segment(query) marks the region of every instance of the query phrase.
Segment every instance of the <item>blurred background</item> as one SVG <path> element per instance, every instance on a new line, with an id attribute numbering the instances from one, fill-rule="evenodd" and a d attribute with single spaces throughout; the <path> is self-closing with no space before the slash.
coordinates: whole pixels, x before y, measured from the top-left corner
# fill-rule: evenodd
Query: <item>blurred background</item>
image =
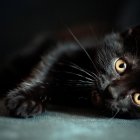
<path id="1" fill-rule="evenodd" d="M 78 1 L 74 0 L 44 0 L 45 1 L 39 0 L 5 0 L 0 2 L 0 60 L 4 56 L 8 55 L 12 52 L 16 51 L 16 50 L 21 48 L 25 45 L 31 40 L 38 34 L 42 32 L 53 32 L 59 29 L 64 28 L 64 24 L 67 24 L 69 26 L 85 24 L 94 24 L 103 26 L 104 28 L 108 28 L 114 31 L 117 30 L 121 30 L 125 29 L 130 26 L 136 25 L 140 23 L 140 1 L 138 0 L 82 0 Z"/>

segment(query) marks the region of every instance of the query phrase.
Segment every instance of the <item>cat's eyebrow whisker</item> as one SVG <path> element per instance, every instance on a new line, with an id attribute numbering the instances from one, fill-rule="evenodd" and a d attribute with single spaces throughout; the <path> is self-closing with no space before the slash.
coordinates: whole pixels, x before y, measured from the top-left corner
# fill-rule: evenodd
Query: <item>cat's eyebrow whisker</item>
<path id="1" fill-rule="evenodd" d="M 89 59 L 93 66 L 96 71 L 98 72 L 98 70 L 96 66 L 91 58 L 89 54 L 81 43 L 73 33 L 71 29 L 68 27 L 67 28 L 68 32 L 69 32 L 77 43 L 85 53 Z"/>
<path id="2" fill-rule="evenodd" d="M 89 81 L 93 82 L 96 81 L 88 77 L 84 76 L 83 75 L 72 72 L 67 71 L 64 73 L 73 74 L 71 75 L 76 75 L 76 76 L 84 78 Z"/>

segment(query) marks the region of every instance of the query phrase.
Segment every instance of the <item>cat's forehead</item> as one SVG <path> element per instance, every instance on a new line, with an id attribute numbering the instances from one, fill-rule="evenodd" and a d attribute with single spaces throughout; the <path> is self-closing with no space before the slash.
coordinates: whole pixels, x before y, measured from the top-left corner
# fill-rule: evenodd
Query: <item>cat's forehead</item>
<path id="1" fill-rule="evenodd" d="M 106 35 L 106 37 L 104 39 L 104 43 L 106 47 L 111 47 L 113 49 L 122 49 L 123 41 L 119 34 L 117 33 L 112 33 L 108 35 Z"/>
<path id="2" fill-rule="evenodd" d="M 123 40 L 123 45 L 125 49 L 125 51 L 126 51 L 132 54 L 133 55 L 137 54 L 137 57 L 140 57 L 140 26 L 136 26 L 136 27 L 129 28 L 129 29 L 121 33 L 120 32 L 120 36 Z"/>
<path id="3" fill-rule="evenodd" d="M 118 57 L 122 55 L 124 51 L 123 42 L 123 41 L 119 33 L 112 33 L 107 35 L 106 35 L 103 41 L 102 48 L 103 51 L 107 51 L 105 52 L 108 53 L 112 54 L 112 56 L 118 56 Z"/>
<path id="4" fill-rule="evenodd" d="M 104 38 L 104 43 L 105 47 L 109 50 L 116 51 L 119 55 L 120 53 L 120 55 L 125 53 L 129 54 L 138 58 L 140 58 L 140 29 L 139 31 L 139 35 L 136 29 L 133 32 L 132 28 L 130 31 L 130 28 L 127 32 L 128 34 L 124 36 L 123 34 L 123 37 L 121 33 L 112 33 L 108 35 Z M 136 31 L 136 35 L 135 33 Z M 137 57 L 136 55 L 137 53 Z"/>

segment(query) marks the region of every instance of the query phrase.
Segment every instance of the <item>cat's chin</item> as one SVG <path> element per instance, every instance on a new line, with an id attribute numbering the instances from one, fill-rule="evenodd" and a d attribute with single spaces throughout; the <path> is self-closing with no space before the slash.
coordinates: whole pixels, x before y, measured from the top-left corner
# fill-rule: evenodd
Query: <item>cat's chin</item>
<path id="1" fill-rule="evenodd" d="M 140 114 L 135 114 L 128 112 L 123 113 L 125 112 L 118 112 L 120 113 L 116 114 L 114 118 L 123 119 L 140 119 Z"/>
<path id="2" fill-rule="evenodd" d="M 105 107 L 107 111 L 108 110 L 107 116 L 112 118 L 127 119 L 139 119 L 140 117 L 140 112 L 134 108 L 133 107 L 132 105 L 129 109 L 127 107 L 123 107 L 121 106 L 119 101 L 117 102 L 113 100 L 109 99 L 106 99 L 105 103 Z"/>

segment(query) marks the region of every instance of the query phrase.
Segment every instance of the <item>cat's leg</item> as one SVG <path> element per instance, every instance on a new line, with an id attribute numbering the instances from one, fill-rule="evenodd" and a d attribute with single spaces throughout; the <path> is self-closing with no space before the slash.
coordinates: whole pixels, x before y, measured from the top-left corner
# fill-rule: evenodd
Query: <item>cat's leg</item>
<path id="1" fill-rule="evenodd" d="M 12 116 L 21 117 L 31 117 L 31 116 L 39 114 L 45 111 L 46 105 L 48 99 L 47 94 L 47 83 L 45 83 L 45 80 L 47 71 L 46 67 L 48 67 L 42 62 L 40 62 L 40 63 L 33 71 L 29 77 L 29 78 L 20 83 L 18 87 L 14 89 L 9 92 L 6 98 L 6 104 L 7 108 Z"/>
<path id="2" fill-rule="evenodd" d="M 54 46 L 49 50 L 48 50 L 42 58 L 42 61 L 40 61 L 39 65 L 35 67 L 35 68 L 31 73 L 28 79 L 26 79 L 18 85 L 18 87 L 9 92 L 6 98 L 6 105 L 11 114 L 15 116 L 22 117 L 28 117 L 32 116 L 36 114 L 39 114 L 44 111 L 49 98 L 48 96 L 49 94 L 49 89 L 51 89 L 51 85 L 53 82 L 54 84 L 58 74 L 58 77 L 64 76 L 63 71 L 65 71 L 65 64 L 60 66 L 56 65 L 63 60 L 67 61 L 67 58 L 69 61 L 73 53 L 76 55 L 75 52 L 77 53 L 78 48 L 77 50 L 77 46 L 69 44 L 57 44 L 59 45 Z M 56 70 L 61 71 L 63 72 L 55 73 L 54 71 L 58 71 Z"/>

